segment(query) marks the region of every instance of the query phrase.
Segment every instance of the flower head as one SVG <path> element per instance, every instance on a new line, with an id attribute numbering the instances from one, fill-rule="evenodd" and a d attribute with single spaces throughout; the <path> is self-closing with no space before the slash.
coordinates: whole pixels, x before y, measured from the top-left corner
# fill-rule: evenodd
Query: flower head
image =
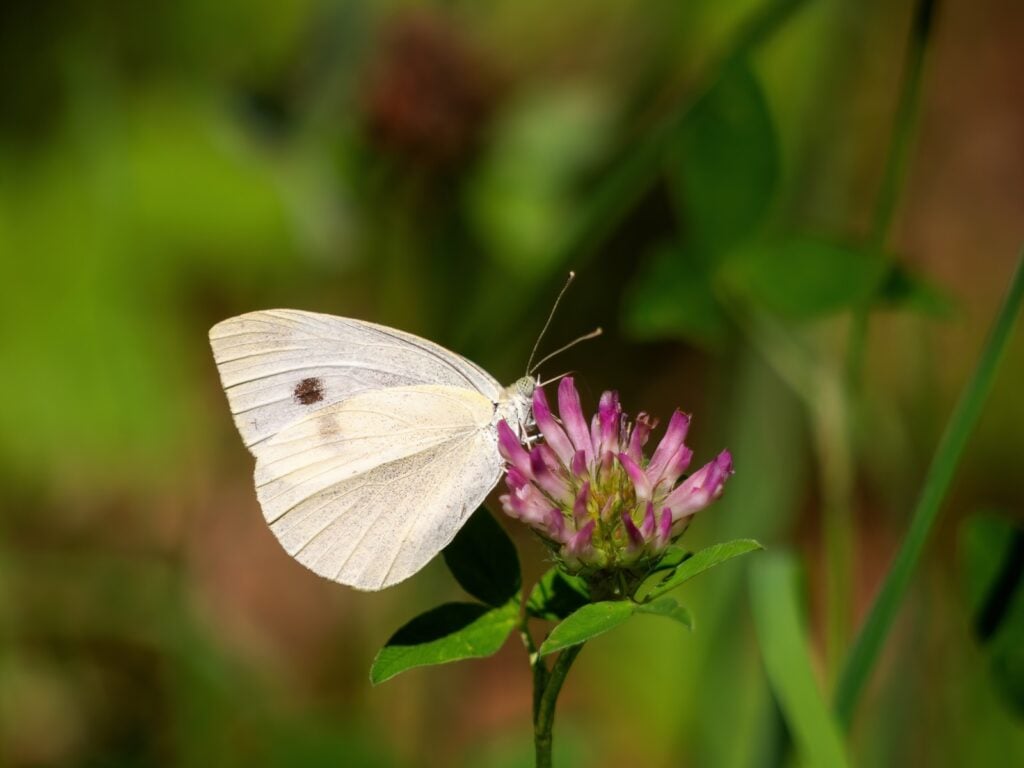
<path id="1" fill-rule="evenodd" d="M 640 570 L 656 561 L 684 531 L 691 516 L 719 497 L 733 469 L 728 450 L 680 482 L 691 461 L 693 452 L 684 443 L 691 417 L 678 410 L 673 413 L 664 435 L 648 460 L 643 451 L 656 422 L 643 412 L 632 423 L 622 409 L 616 391 L 602 393 L 597 412 L 587 424 L 572 377 L 565 377 L 558 387 L 558 417 L 553 414 L 542 388 L 534 390 L 533 413 L 541 441 L 527 449 L 506 422 L 499 422 L 499 451 L 507 463 L 506 484 L 509 492 L 499 498 L 506 513 L 534 527 L 568 570 L 581 573 Z"/>

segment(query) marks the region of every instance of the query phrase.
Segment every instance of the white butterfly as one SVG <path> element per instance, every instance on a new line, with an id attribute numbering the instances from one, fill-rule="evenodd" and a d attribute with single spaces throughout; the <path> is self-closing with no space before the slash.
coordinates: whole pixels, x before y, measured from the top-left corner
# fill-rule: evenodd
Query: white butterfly
<path id="1" fill-rule="evenodd" d="M 320 576 L 363 590 L 377 590 L 396 584 L 420 570 L 453 539 L 456 533 L 496 484 L 504 467 L 497 448 L 497 423 L 503 418 L 522 439 L 532 421 L 532 394 L 538 382 L 528 375 L 506 388 L 476 364 L 423 338 L 368 322 L 294 310 L 270 310 L 246 314 L 220 322 L 209 331 L 213 353 L 235 422 L 247 447 L 256 456 L 255 485 L 266 521 L 286 551 Z"/>

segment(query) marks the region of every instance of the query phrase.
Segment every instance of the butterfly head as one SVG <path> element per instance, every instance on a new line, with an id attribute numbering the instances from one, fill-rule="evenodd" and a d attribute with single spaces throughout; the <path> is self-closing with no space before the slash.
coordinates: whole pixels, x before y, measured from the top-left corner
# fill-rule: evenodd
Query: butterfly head
<path id="1" fill-rule="evenodd" d="M 531 376 L 524 376 L 504 389 L 497 409 L 499 417 L 505 419 L 518 433 L 520 437 L 524 437 L 528 428 L 533 426 L 532 402 L 534 393 L 539 385 L 539 379 Z"/>

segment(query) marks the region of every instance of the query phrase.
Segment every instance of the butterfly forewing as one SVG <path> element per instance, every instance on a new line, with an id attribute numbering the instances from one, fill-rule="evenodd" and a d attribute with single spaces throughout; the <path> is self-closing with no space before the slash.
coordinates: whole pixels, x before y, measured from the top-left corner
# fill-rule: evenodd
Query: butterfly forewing
<path id="1" fill-rule="evenodd" d="M 270 310 L 246 314 L 223 321 L 210 330 L 211 345 L 235 422 L 248 448 L 258 457 L 264 445 L 286 426 L 313 411 L 338 403 L 362 392 L 422 384 L 434 384 L 469 389 L 495 403 L 503 389 L 496 380 L 472 362 L 429 341 L 407 333 L 368 322 L 296 310 Z"/>

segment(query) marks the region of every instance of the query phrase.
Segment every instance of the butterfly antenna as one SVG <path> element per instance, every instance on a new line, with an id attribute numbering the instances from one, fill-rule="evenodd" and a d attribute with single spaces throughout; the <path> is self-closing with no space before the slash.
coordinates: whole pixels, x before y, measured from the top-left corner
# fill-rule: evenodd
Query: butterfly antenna
<path id="1" fill-rule="evenodd" d="M 599 326 L 598 328 L 573 340 L 547 355 L 543 358 L 532 368 L 528 370 L 528 375 L 532 375 L 534 371 L 546 362 L 561 353 L 584 341 L 596 338 L 602 335 L 603 329 Z"/>
<path id="2" fill-rule="evenodd" d="M 568 371 L 544 381 L 539 381 L 536 386 L 539 388 L 555 382 L 573 373 L 573 371 Z"/>
<path id="3" fill-rule="evenodd" d="M 548 329 L 563 296 L 575 278 L 575 271 L 570 271 L 567 279 L 556 299 L 554 303 L 547 319 L 535 343 L 527 364 L 527 376 L 531 373 L 531 365 L 541 342 L 545 334 Z"/>

